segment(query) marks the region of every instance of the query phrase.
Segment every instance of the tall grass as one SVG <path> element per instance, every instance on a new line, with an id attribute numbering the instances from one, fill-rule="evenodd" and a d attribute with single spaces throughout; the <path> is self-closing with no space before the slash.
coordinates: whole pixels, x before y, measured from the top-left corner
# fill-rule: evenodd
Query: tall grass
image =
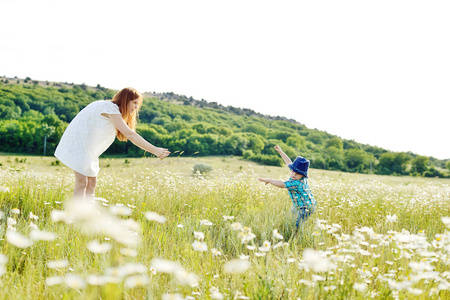
<path id="1" fill-rule="evenodd" d="M 129 230 L 130 235 L 141 237 L 137 245 L 119 242 L 113 234 L 88 233 L 82 228 L 83 223 L 94 224 L 95 219 L 75 218 L 75 222 L 53 222 L 52 211 L 71 211 L 67 206 L 73 189 L 73 175 L 64 167 L 40 167 L 39 172 L 34 172 L 32 163 L 21 169 L 5 163 L 0 170 L 0 210 L 5 213 L 1 223 L 0 252 L 6 256 L 5 270 L 0 278 L 0 299 L 159 299 L 163 298 L 182 299 L 355 299 L 378 298 L 421 299 L 449 297 L 450 279 L 449 265 L 450 239 L 442 218 L 450 215 L 450 181 L 415 178 L 384 177 L 312 171 L 310 183 L 318 203 L 317 211 L 295 233 L 290 212 L 290 199 L 285 190 L 257 182 L 257 176 L 287 178 L 287 170 L 257 166 L 247 167 L 246 163 L 236 160 L 224 161 L 217 157 L 207 162 L 215 168 L 209 176 L 192 176 L 193 161 L 167 158 L 162 164 L 151 159 L 131 160 L 131 164 L 116 163 L 103 169 L 98 182 L 96 206 L 83 212 L 99 216 L 107 216 L 118 222 L 134 219 L 140 227 Z M 54 241 L 34 240 L 32 246 L 21 248 L 6 240 L 5 233 L 12 229 L 29 238 L 34 227 L 56 234 Z M 93 240 L 111 245 L 112 249 L 103 254 L 92 253 L 86 245 Z M 154 212 L 168 219 L 163 223 L 147 220 L 145 212 Z M 164 259 L 163 264 L 178 263 L 175 270 L 164 272 L 154 259 Z M 108 209 L 114 206 L 131 209 L 131 215 L 115 215 Z M 68 267 L 49 268 L 49 261 L 68 261 Z M 193 244 L 197 239 L 208 251 L 199 251 Z M 245 243 L 241 241 L 251 233 L 255 236 Z M 250 267 L 238 265 L 241 261 L 249 261 Z M 204 238 L 194 237 L 194 232 L 203 233 Z M 124 275 L 114 274 L 125 269 L 129 271 Z M 229 261 L 234 261 L 238 267 L 233 269 Z M 39 218 L 30 220 L 30 212 Z M 67 274 L 76 275 L 77 282 Z M 281 236 L 274 234 L 275 228 Z"/>

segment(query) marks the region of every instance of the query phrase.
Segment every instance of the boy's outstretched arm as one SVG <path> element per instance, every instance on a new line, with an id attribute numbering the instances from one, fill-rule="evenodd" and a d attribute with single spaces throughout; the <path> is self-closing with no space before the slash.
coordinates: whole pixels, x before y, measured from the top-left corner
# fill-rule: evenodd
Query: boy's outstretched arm
<path id="1" fill-rule="evenodd" d="M 265 184 L 269 184 L 269 183 L 280 188 L 286 188 L 285 184 L 284 182 L 279 180 L 271 179 L 258 178 L 258 180 L 265 183 Z"/>
<path id="2" fill-rule="evenodd" d="M 276 145 L 274 148 L 280 155 L 283 160 L 286 164 L 287 165 L 292 164 L 292 162 L 290 158 L 286 155 L 279 145 Z"/>

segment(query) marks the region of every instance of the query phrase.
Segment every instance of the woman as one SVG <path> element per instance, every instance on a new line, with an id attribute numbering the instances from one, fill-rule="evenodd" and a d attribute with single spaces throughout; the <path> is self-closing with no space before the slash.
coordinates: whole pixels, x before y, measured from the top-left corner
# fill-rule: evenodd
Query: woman
<path id="1" fill-rule="evenodd" d="M 156 147 L 148 142 L 135 132 L 136 123 L 136 119 L 143 100 L 141 94 L 133 88 L 124 88 L 115 95 L 111 101 L 107 100 L 101 100 L 93 102 L 80 111 L 67 127 L 55 151 L 55 156 L 64 164 L 74 170 L 75 178 L 74 198 L 84 199 L 94 195 L 98 172 L 99 172 L 99 156 L 108 149 L 115 139 L 116 135 L 120 141 L 125 141 L 129 140 L 137 146 L 144 150 L 149 152 L 162 159 L 168 156 L 171 153 L 165 148 Z"/>

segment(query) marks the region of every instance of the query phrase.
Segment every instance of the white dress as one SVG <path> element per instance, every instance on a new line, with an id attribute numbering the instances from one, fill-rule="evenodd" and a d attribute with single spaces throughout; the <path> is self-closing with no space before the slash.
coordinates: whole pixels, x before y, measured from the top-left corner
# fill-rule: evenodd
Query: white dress
<path id="1" fill-rule="evenodd" d="M 90 177 L 97 177 L 99 170 L 99 156 L 114 142 L 116 135 L 116 130 L 110 119 L 101 115 L 102 113 L 109 114 L 121 114 L 118 106 L 111 101 L 103 100 L 99 100 L 91 103 L 79 112 L 66 129 L 55 151 L 55 156 L 64 164 L 80 174 Z"/>

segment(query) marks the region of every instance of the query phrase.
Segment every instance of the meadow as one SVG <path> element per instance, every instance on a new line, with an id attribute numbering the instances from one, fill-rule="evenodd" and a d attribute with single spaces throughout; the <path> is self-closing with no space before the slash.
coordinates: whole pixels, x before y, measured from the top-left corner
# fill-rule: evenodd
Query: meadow
<path id="1" fill-rule="evenodd" d="M 71 201 L 74 179 L 73 172 L 50 157 L 2 155 L 0 159 L 0 299 L 369 299 L 448 299 L 450 295 L 450 234 L 450 179 L 381 176 L 344 173 L 311 169 L 309 182 L 318 203 L 317 211 L 295 233 L 290 212 L 291 203 L 286 190 L 263 184 L 256 178 L 265 177 L 288 180 L 288 168 L 262 166 L 232 157 L 208 157 L 188 158 L 174 155 L 164 160 L 153 158 L 102 158 L 95 201 L 84 203 Z M 192 169 L 196 163 L 210 164 L 214 170 L 204 175 L 193 175 Z"/>

